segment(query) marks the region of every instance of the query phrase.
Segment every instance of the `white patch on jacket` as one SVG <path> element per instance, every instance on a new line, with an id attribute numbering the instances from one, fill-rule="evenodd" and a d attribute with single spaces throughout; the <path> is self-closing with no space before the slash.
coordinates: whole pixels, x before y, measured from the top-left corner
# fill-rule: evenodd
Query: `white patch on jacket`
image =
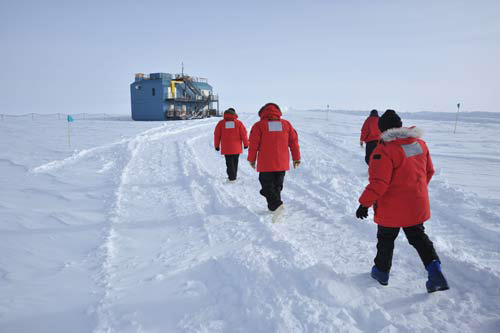
<path id="1" fill-rule="evenodd" d="M 399 128 L 392 128 L 385 131 L 381 134 L 381 139 L 385 142 L 389 142 L 397 139 L 414 138 L 421 138 L 423 135 L 423 131 L 419 129 L 416 127 L 403 127 Z"/>

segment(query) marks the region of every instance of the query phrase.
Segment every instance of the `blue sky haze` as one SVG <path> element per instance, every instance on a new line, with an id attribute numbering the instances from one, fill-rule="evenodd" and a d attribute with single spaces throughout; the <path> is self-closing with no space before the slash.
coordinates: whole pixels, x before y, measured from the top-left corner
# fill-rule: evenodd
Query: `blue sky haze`
<path id="1" fill-rule="evenodd" d="M 3 46 L 0 55 L 0 113 L 13 114 L 25 113 L 86 112 L 130 113 L 129 85 L 137 72 L 180 72 L 183 61 L 186 73 L 207 78 L 220 96 L 222 109 L 231 106 L 242 112 L 252 112 L 268 101 L 299 109 L 326 108 L 365 110 L 392 108 L 403 111 L 455 111 L 456 103 L 461 102 L 464 110 L 499 111 L 500 95 L 500 1 L 330 1 L 322 0 L 300 1 L 127 1 L 5 1 L 0 2 L 0 38 Z"/>

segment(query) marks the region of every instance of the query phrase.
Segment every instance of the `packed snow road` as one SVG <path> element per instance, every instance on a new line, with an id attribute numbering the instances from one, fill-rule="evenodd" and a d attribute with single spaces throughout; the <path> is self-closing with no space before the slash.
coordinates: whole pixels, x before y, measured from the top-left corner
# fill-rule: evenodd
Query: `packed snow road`
<path id="1" fill-rule="evenodd" d="M 432 219 L 425 225 L 443 262 L 443 268 L 451 287 L 450 291 L 427 294 L 425 289 L 426 273 L 415 251 L 401 234 L 397 241 L 389 286 L 382 287 L 368 276 L 375 251 L 375 223 L 354 219 L 357 200 L 368 180 L 362 152 L 357 146 L 359 129 L 364 117 L 356 114 L 332 113 L 327 121 L 323 112 L 285 113 L 298 131 L 303 164 L 287 173 L 283 191 L 284 211 L 278 218 L 268 212 L 259 191 L 258 175 L 246 162 L 246 151 L 240 158 L 238 181 L 227 183 L 223 156 L 213 150 L 213 132 L 217 119 L 164 123 L 127 123 L 126 135 L 96 134 L 110 126 L 124 126 L 124 122 L 93 122 L 80 129 L 92 142 L 81 141 L 80 150 L 65 156 L 62 149 L 44 148 L 34 156 L 26 152 L 20 155 L 7 142 L 0 158 L 3 190 L 0 211 L 11 223 L 2 222 L 0 249 L 5 255 L 1 262 L 0 332 L 38 331 L 107 332 L 319 332 L 472 331 L 497 332 L 500 328 L 500 216 L 491 204 L 500 202 L 496 190 L 482 181 L 479 192 L 464 191 L 460 182 L 451 185 L 447 178 L 458 178 L 472 188 L 476 185 L 459 176 L 468 172 L 458 164 L 448 164 L 449 158 L 460 160 L 471 147 L 479 157 L 495 153 L 495 147 L 485 148 L 474 136 L 479 133 L 499 131 L 500 125 L 490 127 L 475 123 L 466 123 L 466 134 L 453 141 L 439 119 L 416 120 L 414 124 L 433 134 L 427 138 L 431 152 L 442 153 L 434 162 L 438 172 L 430 185 Z M 473 168 L 485 167 L 489 182 L 499 184 L 500 176 L 487 171 L 496 169 L 500 161 L 483 159 Z M 243 114 L 241 118 L 249 131 L 257 116 Z M 18 124 L 3 124 L 7 133 L 19 130 Z M 17 146 L 24 150 L 37 149 L 26 143 Z M 43 139 L 47 142 L 55 140 L 47 135 Z M 20 191 L 26 196 L 12 195 Z"/>

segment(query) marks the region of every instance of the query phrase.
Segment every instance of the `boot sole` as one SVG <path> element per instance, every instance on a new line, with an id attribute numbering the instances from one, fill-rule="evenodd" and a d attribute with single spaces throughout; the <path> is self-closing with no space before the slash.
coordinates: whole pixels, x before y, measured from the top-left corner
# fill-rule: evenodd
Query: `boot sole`
<path id="1" fill-rule="evenodd" d="M 427 288 L 427 292 L 430 293 L 432 293 L 438 291 L 443 291 L 451 289 L 448 287 L 450 286 L 442 286 L 435 288 L 431 289 Z"/>

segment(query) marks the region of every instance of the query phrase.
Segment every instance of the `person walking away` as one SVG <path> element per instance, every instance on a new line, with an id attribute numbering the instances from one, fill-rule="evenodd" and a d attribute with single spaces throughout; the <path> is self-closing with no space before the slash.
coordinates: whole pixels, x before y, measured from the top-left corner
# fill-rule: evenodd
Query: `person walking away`
<path id="1" fill-rule="evenodd" d="M 433 163 L 426 143 L 421 139 L 422 133 L 417 127 L 402 127 L 402 121 L 394 110 L 388 110 L 379 118 L 379 126 L 382 133 L 380 142 L 374 151 L 369 164 L 369 182 L 359 199 L 360 204 L 356 212 L 356 217 L 362 219 L 368 217 L 368 208 L 373 206 L 375 214 L 374 221 L 378 224 L 377 239 L 377 252 L 371 272 L 371 276 L 383 285 L 387 285 L 393 257 L 394 242 L 402 228 L 409 242 L 416 250 L 428 273 L 428 278 L 426 286 L 428 292 L 450 289 L 441 269 L 441 262 L 431 241 L 426 234 L 423 223 L 430 218 L 430 208 L 428 192 L 428 185 L 434 173 Z"/>
<path id="2" fill-rule="evenodd" d="M 378 126 L 379 115 L 377 110 L 373 109 L 370 113 L 369 117 L 364 121 L 361 131 L 360 140 L 360 146 L 363 147 L 363 143 L 366 143 L 365 154 L 365 160 L 367 164 L 369 164 L 370 158 L 372 152 L 375 148 L 380 138 L 381 133 Z"/>
<path id="3" fill-rule="evenodd" d="M 214 133 L 214 146 L 216 151 L 220 151 L 222 155 L 224 155 L 226 162 L 226 170 L 229 181 L 236 181 L 237 176 L 239 156 L 242 152 L 242 143 L 245 149 L 247 149 L 249 144 L 246 128 L 242 122 L 237 119 L 238 117 L 234 108 L 229 108 L 224 113 L 224 119 L 217 123 Z"/>
<path id="4" fill-rule="evenodd" d="M 274 103 L 267 103 L 259 111 L 260 120 L 253 125 L 250 134 L 250 142 L 248 155 L 247 159 L 252 167 L 259 172 L 259 181 L 261 185 L 260 194 L 266 198 L 268 209 L 274 211 L 283 205 L 281 198 L 285 174 L 290 168 L 290 151 L 292 155 L 293 167 L 296 168 L 300 165 L 300 149 L 297 133 L 289 121 L 281 118 L 282 114 L 278 105 Z"/>

